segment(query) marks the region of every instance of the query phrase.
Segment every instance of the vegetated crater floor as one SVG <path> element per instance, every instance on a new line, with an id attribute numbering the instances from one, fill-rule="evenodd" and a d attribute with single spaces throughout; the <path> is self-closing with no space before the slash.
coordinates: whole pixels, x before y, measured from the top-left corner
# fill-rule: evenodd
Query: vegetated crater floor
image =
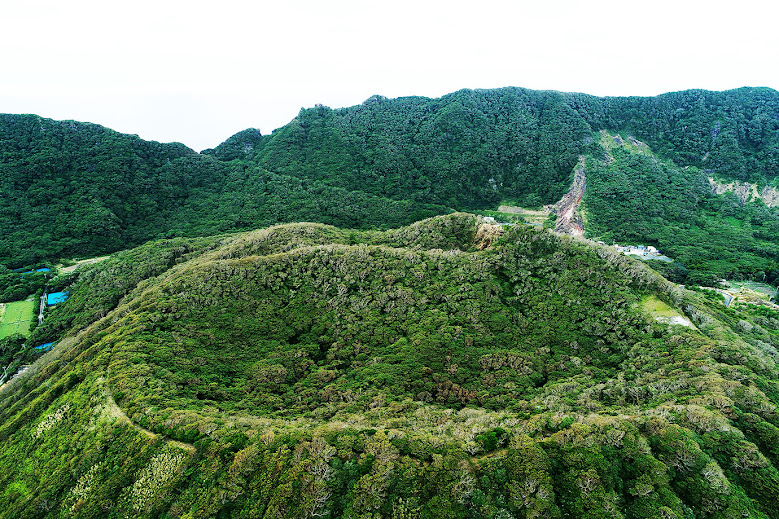
<path id="1" fill-rule="evenodd" d="M 127 257 L 126 273 L 160 253 L 169 266 L 130 289 L 120 304 L 51 356 L 51 360 L 8 391 L 16 397 L 0 406 L 0 439 L 7 448 L 0 455 L 5 510 L 18 515 L 48 491 L 63 496 L 46 504 L 60 510 L 105 510 L 132 516 L 344 516 L 368 513 L 380 518 L 417 511 L 431 517 L 444 510 L 452 517 L 542 514 L 576 516 L 585 510 L 621 510 L 622 516 L 649 517 L 661 508 L 669 518 L 713 506 L 728 513 L 774 514 L 777 463 L 770 439 L 776 429 L 774 323 L 761 314 L 738 314 L 701 294 L 680 290 L 643 264 L 604 247 L 528 226 L 488 226 L 472 215 L 455 214 L 387 232 L 358 232 L 311 224 L 286 225 L 220 239 L 176 262 L 168 258 L 164 242 Z M 76 465 L 64 472 L 51 452 L 67 452 Z M 667 326 L 656 317 L 687 319 L 696 327 Z M 15 469 L 11 459 L 28 458 L 36 471 Z M 92 268 L 116 272 L 122 256 Z M 64 309 L 77 307 L 82 289 L 76 286 Z M 104 278 L 86 272 L 84 282 Z"/>

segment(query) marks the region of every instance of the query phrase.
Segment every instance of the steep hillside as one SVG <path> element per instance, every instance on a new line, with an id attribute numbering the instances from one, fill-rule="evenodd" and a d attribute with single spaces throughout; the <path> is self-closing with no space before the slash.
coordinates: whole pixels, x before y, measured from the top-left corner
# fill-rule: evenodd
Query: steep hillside
<path id="1" fill-rule="evenodd" d="M 161 241 L 93 265 L 71 285 L 71 298 L 52 312 L 48 335 L 59 345 L 0 392 L 0 517 L 658 517 L 779 517 L 778 427 L 779 379 L 776 368 L 779 313 L 766 306 L 725 307 L 715 293 L 681 291 L 641 263 L 600 247 L 528 226 L 500 228 L 467 214 L 453 214 L 390 231 L 346 231 L 318 224 L 297 224 L 197 241 Z M 668 314 L 692 320 L 693 328 L 668 325 Z"/>
<path id="2" fill-rule="evenodd" d="M 757 184 L 736 181 L 726 182 L 719 181 L 712 177 L 708 177 L 709 182 L 714 194 L 734 193 L 742 205 L 750 201 L 754 201 L 759 200 L 769 207 L 774 207 L 779 206 L 779 189 L 768 185 L 763 186 L 761 190 Z"/>
<path id="3" fill-rule="evenodd" d="M 588 220 L 587 236 L 611 242 L 653 245 L 675 260 L 672 265 L 657 264 L 668 276 L 681 283 L 714 286 L 719 278 L 738 279 L 754 279 L 776 284 L 779 280 L 779 212 L 758 200 L 750 201 L 740 200 L 730 193 L 719 195 L 711 188 L 706 172 L 693 166 L 682 168 L 671 162 L 660 159 L 648 145 L 633 138 L 603 131 L 599 137 L 602 155 L 588 157 L 586 161 L 587 187 L 584 197 L 584 204 Z"/>
<path id="4" fill-rule="evenodd" d="M 395 227 L 448 211 L 446 207 L 403 200 L 397 201 L 355 190 L 351 191 L 270 172 L 249 164 L 224 162 L 206 154 L 200 155 L 179 144 L 165 144 L 143 141 L 136 136 L 120 134 L 96 125 L 70 121 L 58 122 L 34 116 L 0 115 L 0 266 L 13 268 L 31 265 L 41 261 L 103 254 L 142 244 L 149 239 L 182 236 L 203 236 L 227 231 L 246 230 L 275 223 L 305 220 L 320 221 L 347 227 Z M 241 133 L 223 145 L 222 150 L 245 134 L 249 139 L 257 137 L 257 131 Z M 217 157 L 228 160 L 232 155 L 221 153 Z"/>
<path id="5" fill-rule="evenodd" d="M 645 141 L 664 159 L 682 166 L 694 166 L 736 179 L 765 182 L 779 175 L 779 93 L 770 89 L 747 88 L 723 92 L 694 90 L 647 98 L 599 98 L 589 95 L 510 88 L 487 90 L 463 90 L 435 99 L 414 97 L 391 99 L 375 96 L 359 106 L 335 110 L 322 106 L 301 111 L 291 123 L 251 145 L 250 157 L 268 170 L 323 180 L 334 185 L 402 198 L 414 197 L 455 207 L 489 207 L 504 199 L 514 199 L 527 206 L 555 203 L 567 190 L 579 155 L 597 150 L 591 145 L 600 130 L 627 132 Z M 232 140 L 223 146 L 232 147 Z"/>
<path id="6" fill-rule="evenodd" d="M 530 207 L 555 204 L 556 230 L 605 240 L 657 246 L 677 260 L 663 269 L 680 283 L 711 284 L 718 278 L 753 279 L 775 283 L 779 280 L 779 213 L 758 203 L 750 203 L 709 188 L 706 179 L 713 175 L 736 183 L 775 184 L 779 168 L 779 94 L 771 89 L 747 88 L 718 93 L 699 90 L 671 93 L 651 98 L 599 98 L 585 95 L 506 88 L 493 90 L 463 90 L 438 99 L 414 98 L 387 99 L 376 96 L 357 107 L 333 110 L 322 106 L 302 111 L 289 125 L 258 141 L 252 133 L 237 135 L 214 152 L 234 158 L 239 147 L 243 158 L 265 168 L 348 189 L 359 189 L 393 198 L 426 201 L 458 208 L 497 209 L 500 203 Z M 761 187 L 769 201 L 772 187 Z"/>
<path id="7" fill-rule="evenodd" d="M 533 206 L 559 198 L 566 189 L 573 166 L 589 141 L 592 130 L 585 118 L 571 106 L 570 99 L 577 97 L 551 92 L 538 92 L 520 89 L 501 89 L 482 91 L 461 91 L 438 99 L 416 98 L 387 99 L 376 95 L 359 106 L 337 110 L 321 107 L 301 111 L 291 123 L 275 132 L 256 147 L 251 159 L 269 170 L 320 180 L 349 189 L 360 188 L 375 194 L 382 193 L 394 198 L 410 198 L 457 207 L 491 207 L 505 198 L 521 198 Z"/>
<path id="8" fill-rule="evenodd" d="M 669 93 L 654 97 L 606 98 L 604 116 L 599 128 L 628 132 L 645 141 L 665 159 L 669 159 L 680 166 L 693 166 L 733 179 L 754 182 L 765 182 L 779 177 L 779 92 L 769 88 L 742 88 L 721 92 L 694 90 Z"/>
<path id="9" fill-rule="evenodd" d="M 144 141 L 135 136 L 121 134 L 97 125 L 68 121 L 60 122 L 29 115 L 0 115 L 0 262 L 13 267 L 30 264 L 44 259 L 100 253 L 142 243 L 156 235 L 190 191 L 216 179 L 209 174 L 193 178 L 170 166 L 177 159 L 190 159 L 197 154 L 180 144 L 162 144 Z"/>
<path id="10" fill-rule="evenodd" d="M 1 116 L 0 130 L 0 264 L 13 268 L 45 260 L 108 253 L 152 239 L 242 231 L 281 222 L 314 221 L 350 228 L 392 228 L 454 210 L 484 210 L 506 205 L 534 208 L 558 202 L 576 182 L 582 156 L 593 166 L 603 157 L 601 131 L 646 143 L 654 156 L 679 181 L 667 183 L 649 158 L 622 164 L 621 158 L 610 168 L 661 176 L 625 186 L 636 199 L 667 199 L 671 202 L 660 222 L 670 229 L 717 212 L 723 223 L 713 241 L 714 257 L 724 256 L 734 237 L 757 259 L 734 270 L 709 258 L 680 260 L 676 272 L 694 272 L 692 281 L 730 276 L 777 278 L 775 253 L 763 243 L 774 240 L 776 211 L 737 204 L 727 210 L 728 197 L 714 198 L 699 185 L 700 174 L 763 186 L 775 183 L 779 168 L 779 93 L 769 89 L 747 88 L 724 92 L 686 91 L 649 98 L 601 98 L 580 94 L 505 88 L 492 90 L 463 90 L 435 99 L 416 97 L 391 99 L 375 96 L 358 106 L 334 110 L 321 106 L 303 110 L 287 125 L 265 136 L 252 129 L 240 132 L 213 149 L 197 154 L 180 145 L 152 143 L 89 124 L 50 121 L 34 116 Z M 630 234 L 603 224 L 613 221 L 603 189 L 585 196 L 596 234 L 652 243 L 657 221 L 645 219 Z M 576 213 L 569 227 L 581 233 L 585 213 Z M 676 192 L 685 185 L 697 193 L 692 197 Z"/>

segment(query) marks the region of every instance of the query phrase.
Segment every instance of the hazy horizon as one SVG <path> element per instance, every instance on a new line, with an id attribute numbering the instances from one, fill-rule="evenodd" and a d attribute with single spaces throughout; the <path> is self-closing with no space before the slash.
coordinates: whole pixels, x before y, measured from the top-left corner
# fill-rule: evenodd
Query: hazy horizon
<path id="1" fill-rule="evenodd" d="M 466 88 L 486 89 L 510 86 L 607 96 L 651 96 L 688 89 L 726 90 L 746 86 L 779 87 L 779 72 L 771 65 L 775 56 L 772 21 L 779 7 L 742 1 L 738 10 L 723 11 L 703 2 L 656 2 L 650 7 L 607 0 L 594 5 L 568 0 L 544 3 L 486 0 L 476 9 L 467 4 L 400 1 L 389 5 L 345 0 L 327 3 L 299 0 L 269 5 L 227 0 L 217 6 L 196 2 L 139 0 L 129 7 L 92 0 L 43 1 L 6 6 L 0 42 L 5 50 L 4 76 L 0 86 L 0 113 L 31 113 L 53 119 L 91 122 L 150 140 L 183 143 L 198 151 L 215 146 L 237 132 L 253 126 L 265 134 L 288 123 L 301 109 L 320 104 L 335 108 L 357 105 L 374 95 L 437 97 Z"/>

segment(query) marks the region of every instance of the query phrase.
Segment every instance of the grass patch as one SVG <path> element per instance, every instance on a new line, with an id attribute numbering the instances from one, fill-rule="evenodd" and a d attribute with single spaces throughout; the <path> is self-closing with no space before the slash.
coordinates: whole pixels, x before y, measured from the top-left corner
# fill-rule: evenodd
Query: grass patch
<path id="1" fill-rule="evenodd" d="M 19 333 L 26 336 L 30 335 L 29 326 L 34 314 L 36 300 L 26 300 L 3 304 L 2 317 L 0 324 L 0 338 L 4 338 L 15 333 Z"/>
<path id="2" fill-rule="evenodd" d="M 76 261 L 74 260 L 69 261 L 67 266 L 61 264 L 57 266 L 58 271 L 62 273 L 68 274 L 73 272 L 79 267 L 83 265 L 87 265 L 96 263 L 104 260 L 110 257 L 110 254 L 105 256 L 95 257 Z"/>
<path id="3" fill-rule="evenodd" d="M 505 218 L 518 218 L 524 222 L 542 225 L 546 222 L 550 214 L 550 212 L 546 210 L 539 210 L 531 209 L 515 206 L 501 205 L 496 213 L 501 215 Z"/>
<path id="4" fill-rule="evenodd" d="M 743 221 L 737 218 L 730 216 L 723 218 L 723 222 L 724 220 L 730 226 L 739 228 L 743 227 Z"/>
<path id="5" fill-rule="evenodd" d="M 693 323 L 686 317 L 654 295 L 650 295 L 641 299 L 640 306 L 657 321 L 670 325 L 679 325 L 695 329 L 697 329 Z"/>
<path id="6" fill-rule="evenodd" d="M 675 317 L 681 317 L 681 314 L 675 309 L 664 302 L 654 295 L 650 295 L 642 299 L 640 303 L 641 307 L 653 317 L 662 317 L 666 318 Z"/>

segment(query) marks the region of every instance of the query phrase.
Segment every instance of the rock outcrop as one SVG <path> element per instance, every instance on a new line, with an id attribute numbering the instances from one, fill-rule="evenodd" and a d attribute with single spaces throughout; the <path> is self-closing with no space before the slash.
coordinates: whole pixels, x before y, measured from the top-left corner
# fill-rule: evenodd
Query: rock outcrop
<path id="1" fill-rule="evenodd" d="M 735 194 L 742 205 L 749 201 L 757 200 L 761 200 L 769 207 L 774 207 L 779 206 L 779 189 L 770 186 L 766 186 L 761 189 L 755 184 L 737 181 L 733 181 L 726 183 L 716 180 L 712 177 L 707 177 L 713 193 L 720 194 L 731 192 Z"/>

